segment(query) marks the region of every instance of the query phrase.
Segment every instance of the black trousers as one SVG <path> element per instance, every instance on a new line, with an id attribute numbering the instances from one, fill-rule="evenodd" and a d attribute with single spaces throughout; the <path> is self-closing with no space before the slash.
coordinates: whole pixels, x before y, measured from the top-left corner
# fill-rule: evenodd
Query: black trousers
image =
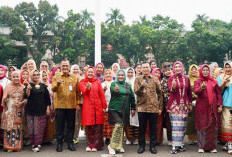
<path id="1" fill-rule="evenodd" d="M 67 124 L 67 143 L 73 143 L 73 140 L 75 128 L 75 117 L 76 109 L 56 109 L 56 133 L 57 143 L 59 144 L 63 144 L 64 136 L 65 121 Z"/>
<path id="2" fill-rule="evenodd" d="M 157 139 L 157 121 L 158 113 L 150 113 L 142 112 L 138 112 L 139 126 L 139 145 L 145 147 L 146 143 L 145 138 L 146 129 L 147 125 L 147 121 L 149 122 L 150 134 L 150 145 L 151 147 L 155 147 Z"/>

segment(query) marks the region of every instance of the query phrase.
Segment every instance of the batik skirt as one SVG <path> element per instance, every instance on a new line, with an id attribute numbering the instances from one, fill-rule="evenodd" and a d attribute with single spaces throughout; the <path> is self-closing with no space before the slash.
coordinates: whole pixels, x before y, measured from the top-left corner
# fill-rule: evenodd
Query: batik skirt
<path id="1" fill-rule="evenodd" d="M 227 107 L 223 107 L 223 109 L 221 117 L 221 137 L 222 141 L 226 141 L 231 142 L 232 140 L 232 119 L 231 108 Z"/>
<path id="2" fill-rule="evenodd" d="M 90 126 L 85 126 L 87 141 L 87 147 L 91 148 L 92 150 L 92 148 L 101 149 L 104 147 L 103 132 L 103 125 L 88 125 Z"/>
<path id="3" fill-rule="evenodd" d="M 193 105 L 193 108 L 191 112 L 190 111 L 189 115 L 187 119 L 186 130 L 186 135 L 188 135 L 188 141 L 191 142 L 195 142 L 196 140 L 197 134 L 197 130 L 195 128 L 195 108 Z"/>
<path id="4" fill-rule="evenodd" d="M 218 129 L 216 123 L 216 119 L 214 115 L 212 113 L 212 121 L 210 125 L 205 129 L 201 130 L 197 130 L 197 139 L 198 145 L 200 149 L 208 150 L 212 150 L 216 149 L 217 143 L 217 139 Z"/>
<path id="5" fill-rule="evenodd" d="M 103 133 L 104 137 L 110 139 L 112 136 L 112 132 L 114 128 L 114 125 L 109 124 L 109 119 L 108 121 L 109 116 L 108 118 L 108 112 L 105 112 L 104 114 L 104 118 Z"/>
<path id="6" fill-rule="evenodd" d="M 47 122 L 47 126 L 46 124 L 45 131 L 43 141 L 44 142 L 50 142 L 56 138 L 56 133 L 55 124 L 56 122 L 54 118 L 52 117 L 54 116 L 48 115 L 50 116 L 46 116 Z"/>
<path id="7" fill-rule="evenodd" d="M 187 119 L 187 117 L 184 118 L 180 116 L 176 116 L 176 115 L 170 113 L 170 117 L 172 128 L 172 146 L 182 146 L 185 134 L 186 125 Z"/>
<path id="8" fill-rule="evenodd" d="M 42 142 L 44 135 L 46 125 L 47 121 L 46 119 L 46 115 L 44 116 L 35 116 L 27 115 L 27 121 L 29 137 L 31 144 L 32 145 L 41 145 L 42 143 Z"/>

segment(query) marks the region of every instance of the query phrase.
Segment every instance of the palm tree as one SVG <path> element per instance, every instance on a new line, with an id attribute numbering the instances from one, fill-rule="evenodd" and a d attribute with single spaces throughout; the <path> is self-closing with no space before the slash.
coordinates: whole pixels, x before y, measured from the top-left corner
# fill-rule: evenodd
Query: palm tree
<path id="1" fill-rule="evenodd" d="M 109 23 L 114 25 L 115 26 L 119 26 L 124 24 L 125 23 L 124 16 L 121 14 L 119 9 L 112 9 L 111 7 L 111 13 L 107 13 L 106 15 L 108 18 L 106 21 L 106 23 Z"/>
<path id="2" fill-rule="evenodd" d="M 94 19 L 93 21 L 92 16 L 95 14 L 91 12 L 87 12 L 89 11 L 86 9 L 82 11 L 81 12 L 81 28 L 88 28 L 89 26 L 93 26 L 94 24 Z"/>
<path id="3" fill-rule="evenodd" d="M 147 16 L 145 15 L 143 16 L 139 16 L 139 21 L 137 21 L 133 22 L 136 24 L 148 26 L 152 23 L 148 20 L 147 21 Z"/>

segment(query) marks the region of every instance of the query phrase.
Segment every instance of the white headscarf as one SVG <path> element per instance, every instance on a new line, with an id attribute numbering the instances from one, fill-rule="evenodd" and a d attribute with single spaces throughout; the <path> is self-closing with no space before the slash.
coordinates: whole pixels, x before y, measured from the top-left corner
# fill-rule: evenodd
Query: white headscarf
<path id="1" fill-rule="evenodd" d="M 134 82 L 136 77 L 135 74 L 135 70 L 132 68 L 130 67 L 126 69 L 126 82 L 130 84 L 133 90 L 134 90 Z M 127 76 L 127 72 L 130 70 L 134 71 L 133 72 L 133 76 L 130 80 Z"/>
<path id="2" fill-rule="evenodd" d="M 41 72 L 40 70 L 40 82 L 45 84 L 49 84 L 49 76 L 47 71 L 42 70 Z M 44 82 L 42 78 L 42 75 L 44 71 L 46 73 L 48 78 L 47 81 L 48 82 Z"/>
<path id="3" fill-rule="evenodd" d="M 113 68 L 115 65 L 119 68 L 117 69 L 120 70 L 120 65 L 118 63 L 114 63 L 112 66 L 113 77 L 117 77 L 116 76 L 117 71 L 116 74 L 113 70 Z"/>
<path id="4" fill-rule="evenodd" d="M 70 71 L 73 75 L 73 70 L 76 66 L 77 67 L 80 69 L 80 67 L 76 64 L 72 65 Z"/>

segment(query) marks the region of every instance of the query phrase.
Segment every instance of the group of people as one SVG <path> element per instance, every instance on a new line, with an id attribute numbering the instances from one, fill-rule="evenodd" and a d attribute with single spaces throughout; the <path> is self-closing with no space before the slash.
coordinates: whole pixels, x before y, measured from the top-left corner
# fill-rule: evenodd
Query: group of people
<path id="1" fill-rule="evenodd" d="M 91 66 L 84 67 L 83 72 L 78 65 L 70 65 L 69 61 L 65 60 L 61 62 L 60 66 L 54 66 L 50 72 L 48 62 L 43 61 L 40 66 L 40 70 L 38 70 L 34 60 L 30 60 L 22 66 L 20 70 L 13 66 L 8 68 L 0 64 L 0 96 L 1 100 L 0 120 L 1 124 L 0 137 L 0 144 L 2 144 L 5 151 L 21 151 L 23 146 L 29 139 L 33 152 L 39 152 L 43 143 L 48 143 L 55 139 L 57 140 L 57 152 L 63 152 L 63 142 L 66 141 L 70 151 L 76 151 L 74 143 L 78 143 L 78 137 L 80 129 L 84 130 L 87 141 L 86 152 L 94 152 L 103 149 L 105 143 L 108 147 L 109 154 L 124 153 L 123 145 L 123 141 L 126 140 L 126 144 L 139 144 L 138 154 L 142 154 L 145 150 L 146 143 L 149 142 L 150 146 L 150 153 L 157 154 L 156 145 L 160 145 L 163 141 L 163 128 L 167 128 L 167 136 L 168 144 L 172 146 L 171 153 L 175 154 L 181 151 L 185 151 L 183 140 L 186 134 L 188 137 L 188 144 L 191 145 L 197 143 L 199 148 L 198 152 L 203 153 L 209 151 L 216 154 L 218 141 L 226 144 L 221 148 L 232 155 L 232 99 L 231 95 L 232 91 L 232 62 L 225 63 L 223 68 L 218 68 L 216 62 L 210 65 L 204 64 L 200 66 L 194 64 L 189 67 L 188 77 L 185 73 L 185 69 L 182 63 L 178 61 L 173 64 L 167 62 L 163 63 L 161 69 L 158 68 L 156 61 L 145 62 L 138 64 L 133 68 L 121 69 L 119 63 L 114 63 L 110 69 L 105 69 L 103 63 L 98 63 L 95 67 Z"/>

